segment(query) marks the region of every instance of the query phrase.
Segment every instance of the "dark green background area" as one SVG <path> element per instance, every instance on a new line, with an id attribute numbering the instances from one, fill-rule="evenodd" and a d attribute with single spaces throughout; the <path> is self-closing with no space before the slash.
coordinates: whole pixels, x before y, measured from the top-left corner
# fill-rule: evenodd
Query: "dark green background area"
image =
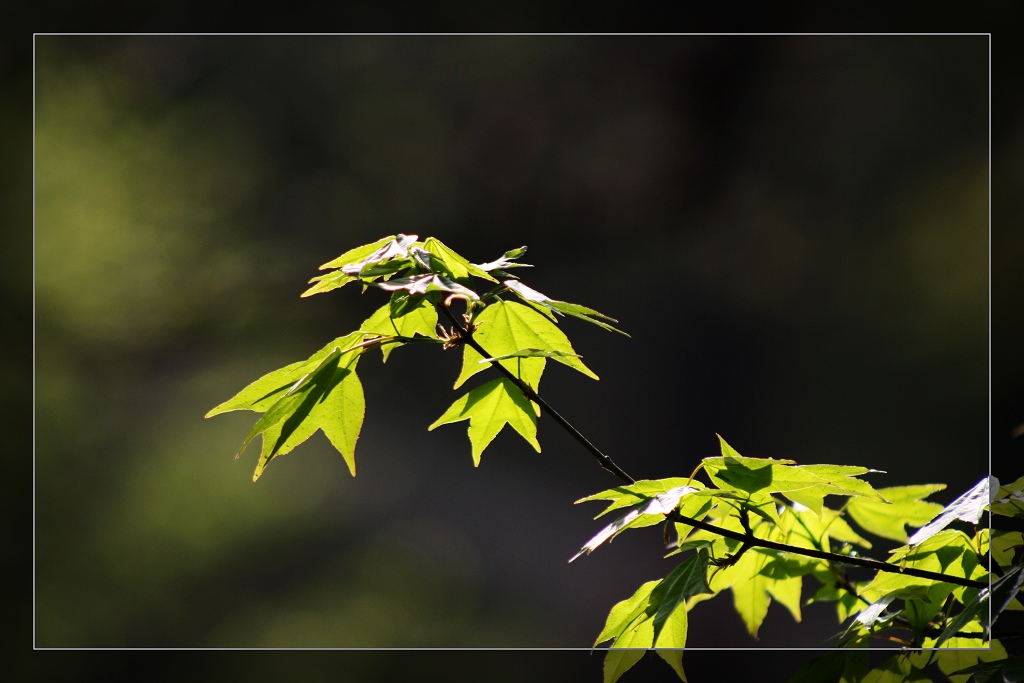
<path id="1" fill-rule="evenodd" d="M 549 420 L 540 419 L 541 455 L 509 432 L 501 434 L 474 470 L 463 425 L 424 431 L 452 400 L 459 356 L 431 348 L 401 348 L 383 367 L 372 354 L 360 364 L 368 407 L 354 481 L 321 435 L 273 463 L 257 485 L 249 481 L 256 454 L 230 459 L 256 417 L 248 412 L 204 421 L 203 413 L 261 374 L 304 357 L 357 325 L 385 299 L 350 289 L 299 300 L 317 266 L 349 248 L 397 232 L 436 236 L 478 263 L 527 243 L 525 282 L 553 297 L 586 304 L 619 319 L 632 340 L 570 320 L 562 325 L 600 383 L 551 364 L 541 393 L 633 476 L 683 476 L 716 448 L 716 431 L 744 455 L 870 466 L 876 487 L 937 481 L 951 484 L 936 500 L 946 503 L 987 473 L 989 448 L 989 42 L 985 36 L 681 37 L 341 36 L 337 37 L 41 36 L 36 39 L 36 257 L 35 644 L 40 647 L 588 647 L 611 605 L 671 570 L 656 528 L 632 533 L 569 566 L 565 562 L 598 528 L 597 507 L 570 503 L 616 483 Z M 775 606 L 755 643 L 724 597 L 693 610 L 689 643 L 706 647 L 816 647 L 837 630 L 831 609 L 807 609 L 803 625 Z M 1019 365 L 1009 365 L 994 388 L 993 448 L 1011 449 L 1021 382 Z M 1021 128 L 1019 118 L 993 121 L 992 177 L 1020 177 Z M 1019 292 L 1018 234 L 994 230 L 992 283 Z"/>

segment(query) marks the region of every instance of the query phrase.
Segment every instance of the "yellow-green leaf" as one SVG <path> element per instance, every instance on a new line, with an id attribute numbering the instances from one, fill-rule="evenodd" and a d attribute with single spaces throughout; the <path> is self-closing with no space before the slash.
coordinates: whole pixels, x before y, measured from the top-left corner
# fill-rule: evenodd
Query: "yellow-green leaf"
<path id="1" fill-rule="evenodd" d="M 943 509 L 941 505 L 922 500 L 931 494 L 946 488 L 944 484 L 923 485 L 883 488 L 878 492 L 890 502 L 888 504 L 865 498 L 852 498 L 846 506 L 846 511 L 861 528 L 878 536 L 902 542 L 907 542 L 906 526 L 920 527 L 932 520 Z"/>
<path id="2" fill-rule="evenodd" d="M 427 428 L 432 430 L 441 425 L 469 419 L 470 423 L 468 432 L 472 447 L 472 455 L 475 466 L 479 465 L 480 457 L 483 451 L 507 423 L 511 425 L 537 452 L 541 451 L 536 435 L 536 415 L 530 403 L 515 384 L 506 378 L 491 381 L 472 390 L 455 401 L 444 414 Z"/>
<path id="3" fill-rule="evenodd" d="M 651 647 L 653 643 L 653 621 L 648 618 L 642 618 L 633 626 L 627 628 L 625 632 L 616 639 L 609 650 L 604 661 L 604 683 L 614 683 L 626 671 L 638 662 L 645 655 L 645 650 Z"/>
<path id="4" fill-rule="evenodd" d="M 230 399 L 210 410 L 204 417 L 208 418 L 223 413 L 238 410 L 250 410 L 262 413 L 279 400 L 284 393 L 316 367 L 325 358 L 336 349 L 346 350 L 363 340 L 363 336 L 357 332 L 334 340 L 305 360 L 294 363 L 264 375 L 244 388 Z"/>
<path id="5" fill-rule="evenodd" d="M 597 377 L 582 361 L 575 352 L 566 336 L 557 326 L 529 307 L 513 302 L 497 301 L 490 305 L 477 317 L 474 338 L 492 357 L 514 354 L 524 349 L 537 349 L 564 352 L 553 358 L 597 380 Z M 536 390 L 547 360 L 543 357 L 514 357 L 499 362 Z M 461 386 L 468 379 L 488 366 L 479 362 L 484 358 L 468 345 L 464 345 L 463 366 L 454 388 Z"/>
<path id="6" fill-rule="evenodd" d="M 434 256 L 441 261 L 454 279 L 464 279 L 471 275 L 495 282 L 499 282 L 485 270 L 471 263 L 465 258 L 434 237 L 428 237 L 424 242 L 424 248 Z"/>
<path id="7" fill-rule="evenodd" d="M 298 421 L 291 434 L 282 439 L 282 428 L 287 422 L 278 424 L 263 432 L 263 446 L 260 459 L 254 473 L 253 481 L 257 480 L 271 460 L 290 451 L 320 429 L 343 457 L 353 477 L 356 473 L 354 455 L 365 412 L 365 402 L 362 386 L 355 372 L 358 354 L 351 354 L 342 357 L 342 363 L 349 363 L 344 367 L 339 365 L 321 397 L 315 401 L 306 417 L 294 416 Z"/>
<path id="8" fill-rule="evenodd" d="M 367 333 L 388 336 L 394 335 L 411 338 L 417 334 L 427 337 L 434 337 L 437 323 L 437 309 L 425 298 L 417 305 L 405 308 L 401 314 L 393 317 L 392 307 L 390 303 L 383 306 L 362 323 L 360 331 Z M 392 350 L 401 344 L 388 344 L 381 346 L 384 361 L 386 361 Z"/>

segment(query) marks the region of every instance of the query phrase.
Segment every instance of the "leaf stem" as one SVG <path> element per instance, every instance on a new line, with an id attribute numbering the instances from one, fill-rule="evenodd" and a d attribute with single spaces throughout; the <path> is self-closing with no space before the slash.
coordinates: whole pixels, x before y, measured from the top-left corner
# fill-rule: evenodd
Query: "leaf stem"
<path id="1" fill-rule="evenodd" d="M 751 532 L 743 533 L 685 516 L 674 510 L 666 516 L 674 520 L 740 542 L 746 547 L 759 547 L 811 557 L 837 563 L 859 566 L 883 572 L 902 574 L 974 588 L 987 588 L 989 583 L 913 568 L 901 567 L 882 561 L 790 545 L 755 537 Z M 598 460 L 602 467 L 627 484 L 632 484 L 637 481 L 623 470 L 544 400 L 527 384 L 496 360 L 490 360 L 491 364 L 511 381 L 516 384 L 528 399 L 537 404 Z M 494 358 L 472 337 L 472 329 L 463 325 L 450 310 L 446 302 L 441 302 L 437 306 L 449 320 L 461 339 L 486 359 Z"/>
<path id="2" fill-rule="evenodd" d="M 627 484 L 633 484 L 636 480 L 619 467 L 612 459 L 598 448 L 567 420 L 543 399 L 527 384 L 498 361 L 473 338 L 471 329 L 464 327 L 450 310 L 446 304 L 438 305 L 455 328 L 462 340 L 476 351 L 485 359 L 491 359 L 490 363 L 516 385 L 528 399 L 535 403 L 550 416 L 597 459 L 603 468 L 616 476 Z"/>

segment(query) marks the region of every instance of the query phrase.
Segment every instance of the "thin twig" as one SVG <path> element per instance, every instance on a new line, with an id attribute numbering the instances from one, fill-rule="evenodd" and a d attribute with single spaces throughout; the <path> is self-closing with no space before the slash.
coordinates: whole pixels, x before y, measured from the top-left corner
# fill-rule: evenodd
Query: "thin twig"
<path id="1" fill-rule="evenodd" d="M 987 588 L 989 583 L 913 568 L 901 567 L 881 561 L 861 557 L 844 555 L 790 545 L 756 537 L 751 533 L 742 533 L 685 516 L 674 510 L 666 516 L 675 521 L 741 542 L 745 546 L 753 546 L 811 557 L 837 563 L 864 567 L 878 571 L 906 575 L 975 588 Z M 627 484 L 632 484 L 637 481 L 623 470 L 544 400 L 528 385 L 498 361 L 490 360 L 491 365 L 495 367 L 519 388 L 527 398 L 537 404 L 596 458 L 603 468 Z M 437 307 L 444 313 L 463 342 L 471 347 L 485 359 L 494 358 L 473 337 L 471 328 L 462 324 L 451 311 L 446 303 L 439 303 Z"/>

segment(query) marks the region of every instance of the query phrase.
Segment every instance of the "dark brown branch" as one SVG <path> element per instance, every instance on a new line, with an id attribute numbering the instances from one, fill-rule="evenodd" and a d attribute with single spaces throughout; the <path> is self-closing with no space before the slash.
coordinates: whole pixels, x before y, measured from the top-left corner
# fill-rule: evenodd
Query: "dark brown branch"
<path id="1" fill-rule="evenodd" d="M 674 521 L 681 523 L 741 542 L 744 547 L 754 546 L 811 557 L 837 563 L 864 567 L 878 571 L 906 575 L 975 588 L 988 588 L 988 583 L 914 568 L 906 568 L 877 560 L 833 553 L 790 545 L 756 537 L 750 532 L 742 533 L 685 516 L 675 510 L 667 516 Z M 636 480 L 614 463 L 611 458 L 602 452 L 523 381 L 498 361 L 490 360 L 491 364 L 516 385 L 528 399 L 536 403 L 593 455 L 605 469 L 627 484 L 633 484 Z M 468 325 L 463 325 L 449 309 L 447 301 L 437 305 L 452 324 L 461 341 L 471 347 L 485 359 L 493 358 L 472 336 L 472 328 Z"/>

